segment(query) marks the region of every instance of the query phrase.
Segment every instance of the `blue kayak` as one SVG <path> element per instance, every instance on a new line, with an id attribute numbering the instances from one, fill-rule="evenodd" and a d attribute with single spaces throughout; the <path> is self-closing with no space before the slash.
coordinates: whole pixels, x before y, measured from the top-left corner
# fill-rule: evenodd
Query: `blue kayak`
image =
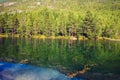
<path id="1" fill-rule="evenodd" d="M 32 66 L 27 65 L 23 64 L 15 64 L 4 62 L 0 62 L 0 80 L 82 80 L 84 79 L 76 78 L 69 78 L 65 75 L 55 70 L 50 69 L 46 68 L 43 68 Z"/>

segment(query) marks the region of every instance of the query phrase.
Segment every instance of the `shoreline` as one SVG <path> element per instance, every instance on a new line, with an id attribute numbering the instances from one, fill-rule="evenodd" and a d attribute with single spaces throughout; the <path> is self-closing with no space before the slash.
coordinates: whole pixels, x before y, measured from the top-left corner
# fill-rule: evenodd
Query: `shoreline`
<path id="1" fill-rule="evenodd" d="M 89 39 L 83 36 L 80 36 L 77 38 L 73 36 L 48 36 L 50 37 L 43 35 L 33 35 L 29 37 L 30 36 L 21 36 L 18 34 L 0 34 L 0 38 L 8 38 L 8 37 L 12 38 L 10 37 L 15 38 L 21 38 L 22 37 L 27 38 L 40 39 L 64 39 L 68 40 L 66 39 L 71 40 L 89 40 Z M 120 41 L 120 39 L 111 38 L 103 37 L 97 37 L 96 41 L 97 40 L 102 40 L 115 41 Z M 93 38 L 93 40 L 94 40 L 94 39 Z"/>

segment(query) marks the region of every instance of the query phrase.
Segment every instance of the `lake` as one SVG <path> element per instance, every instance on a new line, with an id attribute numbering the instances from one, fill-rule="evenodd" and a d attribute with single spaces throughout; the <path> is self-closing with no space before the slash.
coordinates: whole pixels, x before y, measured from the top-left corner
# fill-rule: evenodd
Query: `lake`
<path id="1" fill-rule="evenodd" d="M 82 71 L 77 75 L 74 76 L 82 78 L 85 80 L 120 80 L 120 42 L 108 41 L 87 41 L 89 40 L 83 41 L 77 41 L 60 39 L 56 40 L 50 39 L 34 39 L 16 38 L 0 38 L 0 62 L 21 63 L 30 65 L 44 68 L 48 68 L 56 70 L 66 75 L 74 73 L 78 71 Z M 87 68 L 88 70 L 85 69 Z"/>

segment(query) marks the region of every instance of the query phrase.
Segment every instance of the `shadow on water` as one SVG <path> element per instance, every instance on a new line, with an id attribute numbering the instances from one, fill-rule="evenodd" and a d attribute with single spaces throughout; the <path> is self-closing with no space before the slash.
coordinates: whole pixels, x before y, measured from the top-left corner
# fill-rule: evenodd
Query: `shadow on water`
<path id="1" fill-rule="evenodd" d="M 75 75 L 72 75 L 78 77 L 83 78 L 86 80 L 120 80 L 120 56 L 120 42 L 108 41 L 81 41 L 63 40 L 41 39 L 30 39 L 18 38 L 14 39 L 8 38 L 0 38 L 0 61 L 3 62 L 22 63 L 35 66 L 54 69 L 66 75 L 75 73 Z M 79 73 L 79 75 L 76 75 L 76 73 Z"/>
<path id="2" fill-rule="evenodd" d="M 66 76 L 63 74 L 55 70 L 50 69 L 46 68 L 42 68 L 33 66 L 31 66 L 23 64 L 13 64 L 2 62 L 0 62 L 0 80 L 82 80 L 84 79 L 76 78 L 71 78 L 71 79 Z"/>

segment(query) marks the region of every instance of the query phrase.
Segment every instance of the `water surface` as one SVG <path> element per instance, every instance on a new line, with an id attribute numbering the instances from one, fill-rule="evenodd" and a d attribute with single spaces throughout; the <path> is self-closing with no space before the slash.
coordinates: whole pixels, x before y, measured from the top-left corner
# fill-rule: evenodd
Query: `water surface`
<path id="1" fill-rule="evenodd" d="M 108 77 L 111 78 L 108 80 L 119 80 L 120 72 L 120 42 L 106 41 L 79 41 L 63 40 L 39 39 L 24 39 L 18 38 L 14 39 L 10 38 L 0 38 L 0 61 L 8 62 L 19 63 L 25 60 L 28 60 L 27 64 L 36 66 L 46 68 L 54 69 L 61 72 L 62 73 L 66 74 L 74 72 L 83 70 L 85 67 L 86 64 L 88 68 L 91 68 L 83 74 L 76 75 L 78 76 L 76 77 L 81 77 L 86 79 L 87 80 L 91 80 L 89 79 L 93 78 L 93 80 L 98 80 L 102 79 L 106 80 L 108 79 L 104 79 Z M 98 78 L 95 78 L 95 76 L 98 76 Z"/>
<path id="2" fill-rule="evenodd" d="M 82 80 L 84 79 L 76 78 L 69 78 L 63 74 L 55 70 L 50 69 L 46 68 L 42 68 L 28 65 L 22 64 L 17 64 L 2 62 L 0 62 L 0 80 Z"/>

